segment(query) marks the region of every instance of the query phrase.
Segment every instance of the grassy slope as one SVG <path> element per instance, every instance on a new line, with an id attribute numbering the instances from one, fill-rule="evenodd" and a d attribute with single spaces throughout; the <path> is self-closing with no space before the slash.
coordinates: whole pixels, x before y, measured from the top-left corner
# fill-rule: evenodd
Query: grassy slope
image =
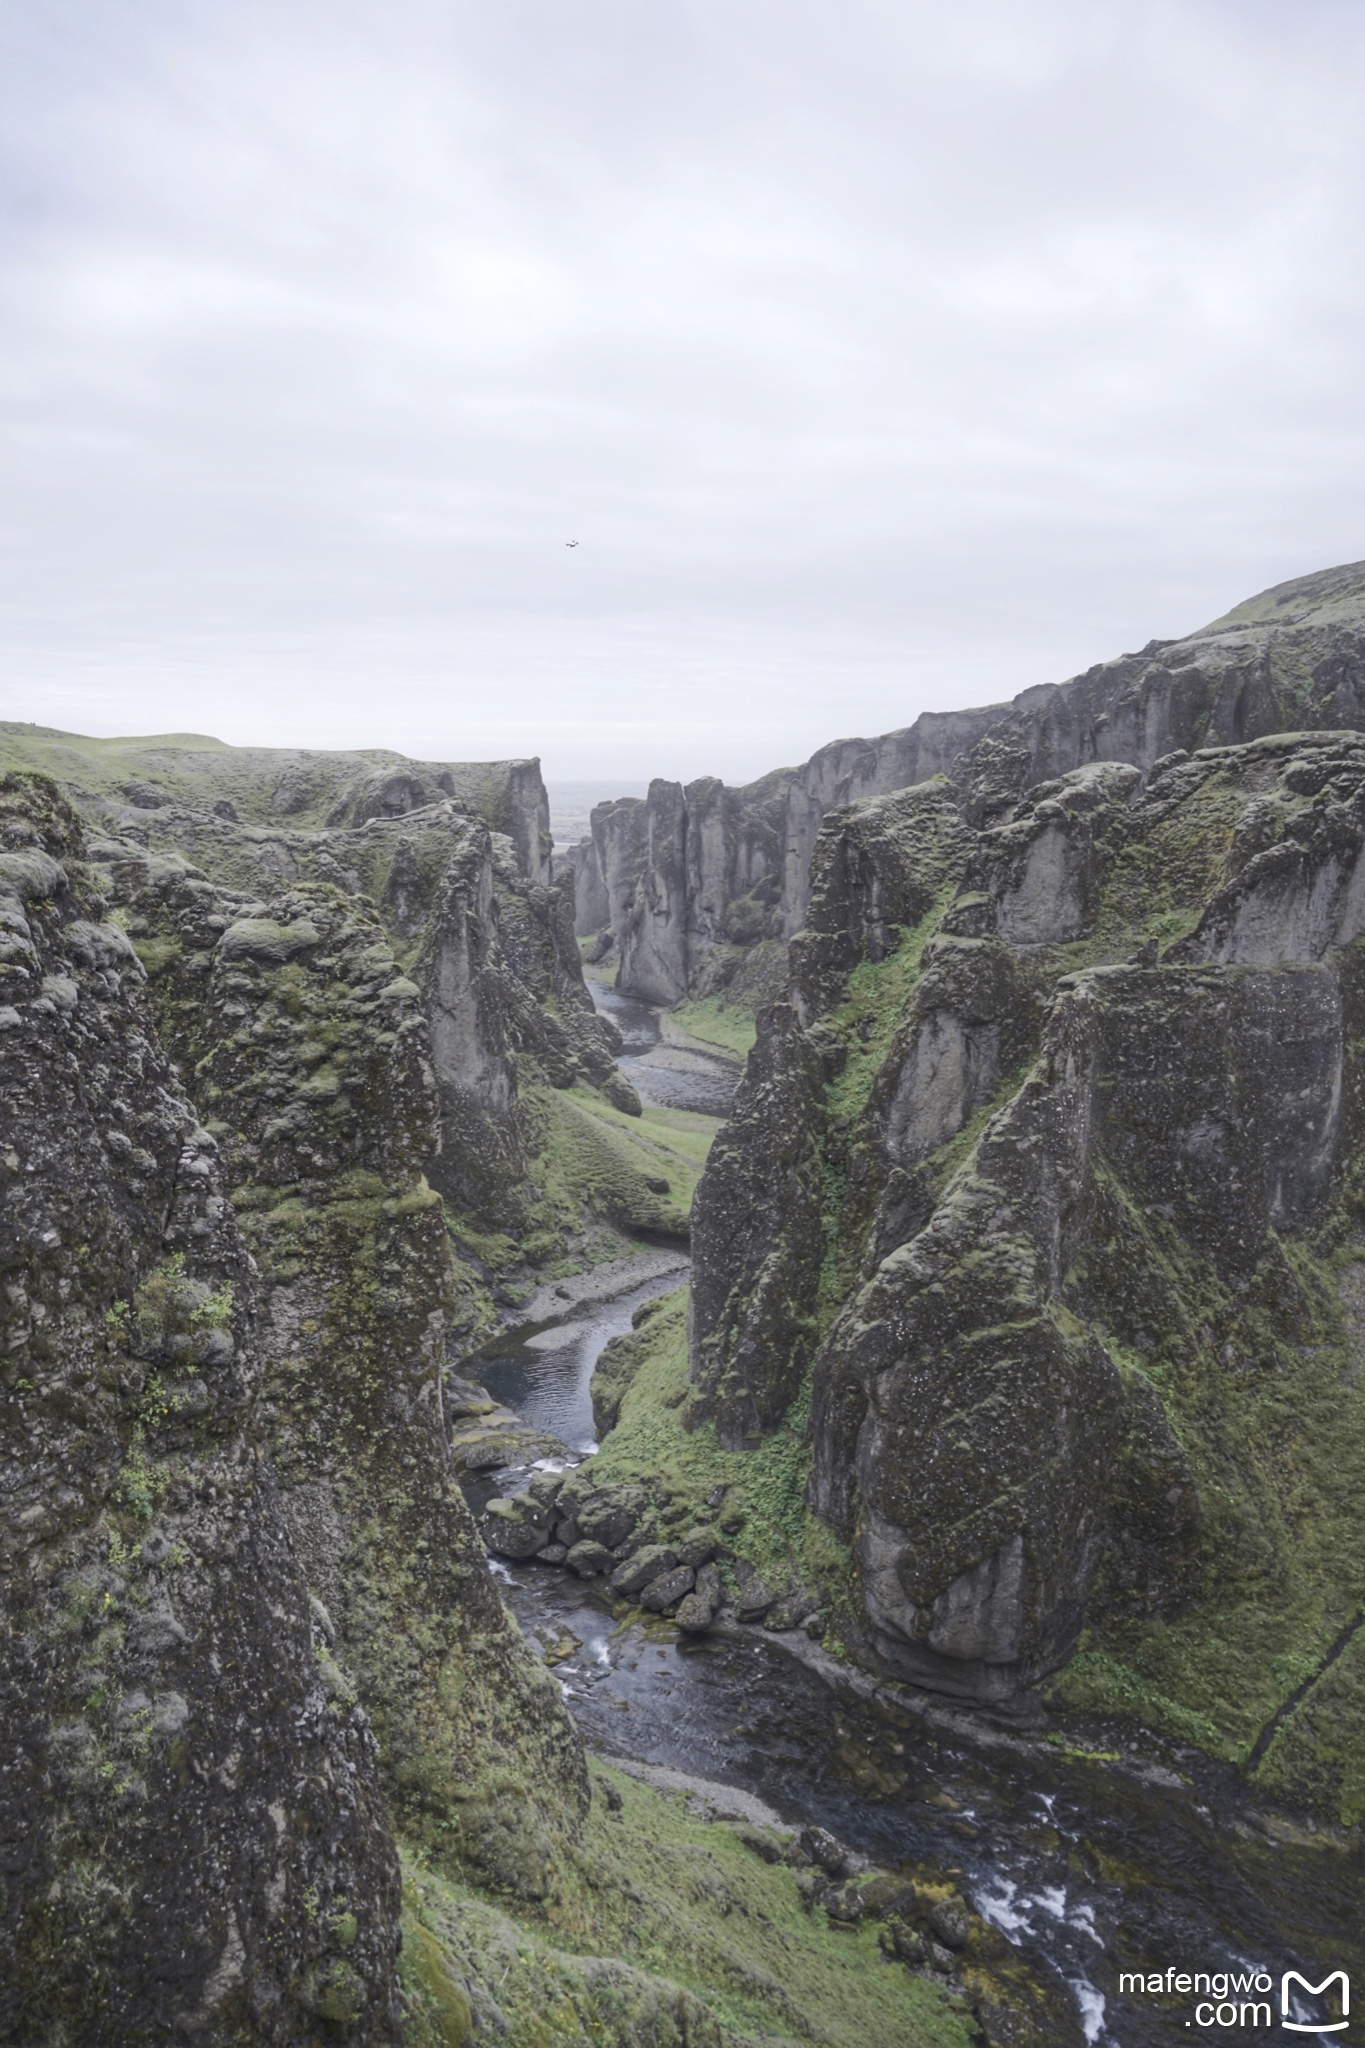
<path id="1" fill-rule="evenodd" d="M 585 1086 L 566 1090 L 539 1088 L 526 1091 L 539 1136 L 530 1172 L 537 1193 L 528 1210 L 528 1229 L 518 1238 L 479 1230 L 469 1219 L 449 1214 L 452 1236 L 490 1273 L 503 1279 L 532 1270 L 539 1280 L 557 1280 L 604 1261 L 630 1255 L 641 1238 L 686 1238 L 693 1195 L 720 1120 L 692 1112 L 647 1107 L 640 1117 L 628 1117 Z M 648 1186 L 651 1179 L 668 1182 L 666 1193 Z M 535 1291 L 529 1277 L 522 1283 L 525 1294 Z"/>
<path id="2" fill-rule="evenodd" d="M 693 1112 L 648 1108 L 637 1118 L 618 1111 L 585 1086 L 563 1091 L 543 1091 L 545 1141 L 533 1168 L 534 1179 L 544 1188 L 544 1202 L 566 1212 L 584 1205 L 634 1228 L 686 1234 L 693 1195 L 720 1120 Z M 647 1188 L 649 1178 L 668 1181 L 667 1195 Z"/>
<path id="3" fill-rule="evenodd" d="M 186 733 L 100 738 L 0 721 L 0 767 L 40 768 L 74 790 L 117 798 L 128 781 L 143 781 L 166 790 L 166 800 L 199 806 L 223 797 L 233 801 L 243 819 L 282 823 L 292 828 L 319 824 L 338 787 L 329 781 L 316 802 L 285 819 L 272 819 L 268 809 L 270 791 L 281 770 L 291 761 L 339 761 L 372 767 L 403 759 L 385 750 L 360 750 L 350 753 L 233 747 L 211 736 Z"/>
<path id="4" fill-rule="evenodd" d="M 723 996 L 713 996 L 684 1002 L 676 1006 L 669 1014 L 673 1022 L 694 1039 L 717 1046 L 744 1058 L 754 1043 L 756 1032 L 754 1014 L 746 1008 L 727 1004 Z"/>
<path id="5" fill-rule="evenodd" d="M 200 809 L 223 797 L 231 801 L 244 822 L 298 829 L 319 828 L 339 795 L 372 769 L 410 766 L 410 758 L 383 748 L 346 750 L 236 747 L 208 735 L 184 733 L 100 738 L 0 720 L 0 771 L 10 768 L 38 769 L 55 777 L 74 794 L 122 799 L 123 786 L 133 780 L 164 790 L 166 801 Z M 458 797 L 474 813 L 495 821 L 501 763 L 447 763 L 455 772 Z M 296 770 L 305 785 L 287 816 L 271 811 L 271 799 L 282 772 Z"/>
<path id="6" fill-rule="evenodd" d="M 688 1432 L 681 1420 L 688 1382 L 686 1288 L 672 1294 L 648 1321 L 642 1360 L 622 1401 L 620 1417 L 594 1461 L 593 1471 L 604 1484 L 663 1474 L 673 1487 L 699 1505 L 717 1485 L 733 1486 L 746 1511 L 745 1527 L 734 1543 L 777 1588 L 795 1575 L 836 1588 L 846 1575 L 847 1559 L 843 1546 L 803 1506 L 809 1454 L 805 1438 L 807 1401 L 796 1402 L 782 1425 L 756 1450 L 732 1453 L 719 1447 L 711 1422 Z"/>
<path id="7" fill-rule="evenodd" d="M 647 2043 L 663 2048 L 798 2040 L 833 2048 L 966 2048 L 974 2034 L 966 2014 L 932 1983 L 882 1959 L 874 1927 L 836 1931 L 821 1913 L 803 1909 L 794 1871 L 762 1861 L 727 1824 L 692 1820 L 680 1795 L 660 1793 L 598 1762 L 592 1809 L 578 1856 L 577 1881 L 535 1917 L 514 1914 L 410 1861 L 406 1872 L 404 1966 L 410 2048 L 456 2048 L 473 2039 L 466 1986 L 484 1987 L 507 2021 L 503 2048 L 615 2048 Z M 602 1780 L 610 1780 L 622 1805 L 614 1813 L 601 1794 Z M 704 2009 L 679 2010 L 678 1986 Z M 625 1958 L 617 1968 L 590 1959 Z M 705 2022 L 709 2013 L 724 2031 L 716 2034 Z"/>

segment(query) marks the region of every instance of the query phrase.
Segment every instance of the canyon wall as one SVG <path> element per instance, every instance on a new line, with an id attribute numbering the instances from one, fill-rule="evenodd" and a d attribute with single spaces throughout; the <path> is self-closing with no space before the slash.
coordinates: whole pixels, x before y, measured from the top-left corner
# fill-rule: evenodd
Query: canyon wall
<path id="1" fill-rule="evenodd" d="M 975 823 L 1007 810 L 1027 786 L 1094 761 L 1123 761 L 1146 773 L 1157 759 L 1176 749 L 1235 743 L 1283 730 L 1358 729 L 1365 725 L 1365 640 L 1360 626 L 1361 566 L 1351 565 L 1276 587 L 1181 641 L 1156 641 L 1061 684 L 1032 687 L 1010 701 L 963 712 L 923 714 L 911 727 L 870 740 L 839 740 L 821 749 L 801 768 L 779 770 L 736 790 L 709 777 L 684 785 L 655 780 L 646 799 L 622 799 L 592 812 L 592 837 L 568 856 L 578 875 L 578 933 L 594 940 L 597 958 L 618 958 L 617 986 L 649 1002 L 675 1004 L 700 984 L 721 986 L 743 950 L 764 939 L 791 936 L 805 924 L 810 898 L 810 863 L 822 821 L 833 808 L 946 775 L 959 790 Z"/>
<path id="2" fill-rule="evenodd" d="M 397 2041 L 398 1867 L 371 1724 L 354 1695 L 337 1683 L 257 1419 L 271 1364 L 256 1271 L 228 1200 L 220 1154 L 159 1042 L 137 954 L 116 924 L 75 815 L 49 782 L 9 774 L 0 779 L 0 1093 L 4 1107 L 0 1178 L 5 1393 L 0 1475 L 0 1576 L 7 1644 L 0 1694 L 0 1828 L 5 1846 L 0 1911 L 0 2037 L 13 2040 L 298 2042 L 325 2021 L 338 2042 Z"/>
<path id="3" fill-rule="evenodd" d="M 678 1230 L 686 1217 L 649 1183 L 653 1160 L 584 1172 L 563 1133 L 640 1113 L 582 983 L 569 884 L 536 880 L 514 842 L 451 797 L 331 826 L 252 824 L 215 809 L 81 793 L 85 819 L 43 774 L 0 775 L 0 1263 L 5 1397 L 0 1445 L 0 1580 L 8 1642 L 0 1689 L 0 2039 L 375 2044 L 401 2038 L 399 1842 L 429 1869 L 527 1907 L 575 1895 L 589 1792 L 583 1752 L 559 1689 L 503 1607 L 452 1469 L 443 1385 L 450 1343 L 486 1325 L 503 1293 L 494 1257 L 553 1260 L 604 1225 Z M 443 1950 L 425 1935 L 424 1963 L 452 2025 L 490 1995 L 444 1976 Z M 604 2039 L 637 2039 L 631 2000 Z"/>
<path id="4" fill-rule="evenodd" d="M 1148 755 L 1151 744 L 1283 714 L 1293 673 L 1302 679 L 1301 712 L 1354 711 L 1364 578 L 1313 578 L 1210 637 L 1228 656 L 1280 617 L 1237 683 L 1183 666 L 1139 692 L 1140 761 L 1074 760 L 1077 698 L 1098 702 L 1095 678 L 987 735 L 966 774 L 838 809 L 817 841 L 807 928 L 792 943 L 789 1001 L 765 1011 L 733 1118 L 716 1142 L 695 1203 L 689 1422 L 741 1450 L 795 1424 L 807 1433 L 809 1511 L 850 1549 L 849 1644 L 861 1658 L 936 1690 L 1006 1704 L 1062 1669 L 1065 1697 L 1182 1726 L 1255 1761 L 1264 1781 L 1331 1810 L 1358 1805 L 1352 1750 L 1365 1708 L 1358 1572 L 1365 1451 L 1360 1322 L 1365 1063 L 1365 739 L 1348 730 L 1291 732 Z M 1024 740 L 1054 773 L 1024 787 Z"/>

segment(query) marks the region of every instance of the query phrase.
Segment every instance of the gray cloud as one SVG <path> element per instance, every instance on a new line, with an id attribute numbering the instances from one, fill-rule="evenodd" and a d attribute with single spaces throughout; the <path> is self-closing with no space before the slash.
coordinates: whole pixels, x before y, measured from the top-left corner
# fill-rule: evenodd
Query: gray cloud
<path id="1" fill-rule="evenodd" d="M 755 773 L 841 732 L 886 730 L 928 707 L 995 697 L 1209 617 L 1264 583 L 1362 553 L 1362 10 L 1349 0 L 959 0 L 951 9 L 910 0 L 472 0 L 243 0 L 225 9 L 202 0 L 0 1 L 0 644 L 7 715 L 98 731 L 205 729 L 226 737 L 470 754 L 540 751 L 554 774 Z"/>

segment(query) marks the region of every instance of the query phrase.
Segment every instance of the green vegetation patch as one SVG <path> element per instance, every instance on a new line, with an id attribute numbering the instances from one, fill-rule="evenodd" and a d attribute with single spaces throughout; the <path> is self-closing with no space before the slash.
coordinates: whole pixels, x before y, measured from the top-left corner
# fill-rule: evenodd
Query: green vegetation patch
<path id="1" fill-rule="evenodd" d="M 720 1120 L 693 1112 L 647 1108 L 640 1117 L 627 1116 L 585 1086 L 564 1090 L 534 1090 L 536 1152 L 529 1174 L 540 1195 L 531 1217 L 532 1226 L 578 1226 L 586 1215 L 607 1219 L 627 1229 L 685 1237 L 695 1188 Z"/>
<path id="2" fill-rule="evenodd" d="M 592 1464 L 593 1475 L 602 1485 L 659 1478 L 699 1507 L 718 1486 L 732 1488 L 745 1513 L 744 1528 L 726 1540 L 750 1560 L 775 1592 L 795 1576 L 841 1592 L 848 1580 L 847 1548 L 804 1507 L 808 1462 L 809 1381 L 779 1427 L 751 1451 L 727 1451 L 719 1447 L 713 1423 L 686 1430 L 682 1418 L 689 1387 L 687 1347 L 687 1288 L 681 1288 L 656 1307 L 637 1333 L 641 1355 L 622 1400 L 618 1420 Z"/>
<path id="3" fill-rule="evenodd" d="M 703 1042 L 716 1045 L 742 1058 L 746 1057 L 756 1038 L 755 1013 L 744 1007 L 728 1003 L 723 994 L 685 1001 L 669 1013 L 672 1021 L 691 1037 Z"/>
<path id="4" fill-rule="evenodd" d="M 1224 1290 L 1173 1227 L 1115 1199 L 1086 1268 L 1072 1278 L 1098 1296 L 1104 1275 L 1121 1273 L 1132 1290 L 1147 1276 L 1139 1305 L 1147 1327 L 1140 1357 L 1099 1326 L 1113 1356 L 1154 1386 L 1195 1474 L 1203 1517 L 1191 1566 L 1199 1595 L 1157 1619 L 1136 1614 L 1111 1588 L 1099 1587 L 1079 1653 L 1055 1685 L 1061 1703 L 1158 1724 L 1214 1753 L 1254 1767 L 1257 1781 L 1330 1821 L 1351 1825 L 1365 1817 L 1361 1732 L 1365 1727 L 1365 1662 L 1356 1643 L 1329 1663 L 1334 1644 L 1365 1607 L 1365 1390 L 1359 1364 L 1359 1338 L 1342 1308 L 1365 1265 L 1351 1243 L 1331 1255 L 1300 1240 L 1271 1240 L 1256 1282 L 1242 1293 Z"/>
<path id="5" fill-rule="evenodd" d="M 975 2033 L 966 2009 L 941 1988 L 883 1957 L 874 1925 L 835 1929 L 822 1911 L 805 1909 L 794 1870 L 762 1861 L 727 1824 L 690 1819 L 683 1796 L 659 1792 L 594 1759 L 594 1798 L 569 1878 L 536 1916 L 515 1916 L 409 1858 L 406 1864 L 403 1969 L 409 2012 L 407 2048 L 460 2048 L 474 2037 L 472 2015 L 492 1997 L 506 2019 L 505 2048 L 728 2048 L 797 2040 L 831 2048 L 967 2048 Z"/>

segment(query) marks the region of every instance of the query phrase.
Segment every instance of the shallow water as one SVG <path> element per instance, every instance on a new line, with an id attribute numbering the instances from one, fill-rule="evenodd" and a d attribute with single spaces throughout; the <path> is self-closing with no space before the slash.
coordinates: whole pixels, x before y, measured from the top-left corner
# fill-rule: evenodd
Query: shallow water
<path id="1" fill-rule="evenodd" d="M 638 1091 L 641 1101 L 651 1106 L 687 1109 L 721 1117 L 729 1115 L 740 1071 L 734 1060 L 699 1049 L 694 1042 L 684 1049 L 663 1044 L 658 1010 L 590 978 L 587 984 L 595 1007 L 615 1023 L 623 1037 L 623 1050 L 617 1063 Z"/>
<path id="2" fill-rule="evenodd" d="M 486 1385 L 493 1397 L 584 1454 L 596 1449 L 589 1385 L 598 1356 L 610 1338 L 630 1330 L 633 1311 L 645 1302 L 677 1288 L 688 1278 L 688 1265 L 682 1259 L 674 1271 L 657 1275 L 589 1312 L 541 1330 L 507 1332 L 461 1362 L 460 1372 Z"/>

